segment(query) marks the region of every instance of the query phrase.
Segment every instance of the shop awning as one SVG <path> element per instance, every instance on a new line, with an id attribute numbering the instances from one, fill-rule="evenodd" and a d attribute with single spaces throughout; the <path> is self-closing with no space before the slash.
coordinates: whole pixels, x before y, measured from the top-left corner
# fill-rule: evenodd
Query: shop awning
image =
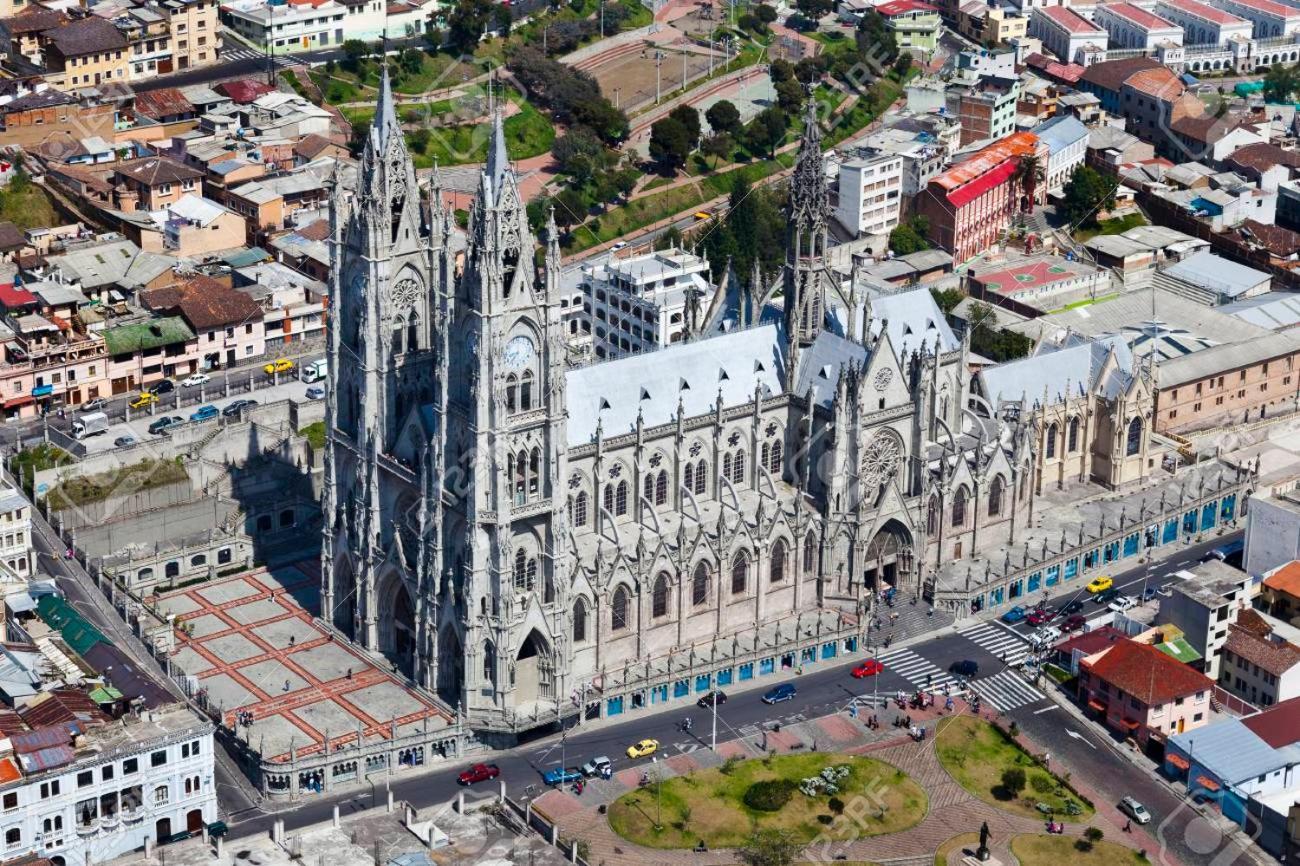
<path id="1" fill-rule="evenodd" d="M 1121 724 L 1130 731 L 1138 729 L 1142 724 L 1138 721 L 1127 718 L 1123 719 Z"/>
<path id="2" fill-rule="evenodd" d="M 1106 704 L 1105 704 L 1094 698 L 1095 699 L 1089 699 L 1088 703 L 1088 707 L 1099 712 L 1105 712 L 1107 708 Z"/>
<path id="3" fill-rule="evenodd" d="M 32 404 L 35 401 L 31 394 L 25 394 L 17 397 L 11 398 L 5 401 L 4 406 L 5 409 L 21 407 Z"/>
<path id="4" fill-rule="evenodd" d="M 1196 784 L 1203 789 L 1210 791 L 1218 791 L 1220 787 L 1219 783 L 1209 777 L 1204 775 L 1199 775 L 1196 780 Z"/>
<path id="5" fill-rule="evenodd" d="M 1190 763 L 1187 759 L 1180 755 L 1175 753 L 1166 754 L 1166 760 L 1170 765 L 1183 771 L 1190 770 Z"/>

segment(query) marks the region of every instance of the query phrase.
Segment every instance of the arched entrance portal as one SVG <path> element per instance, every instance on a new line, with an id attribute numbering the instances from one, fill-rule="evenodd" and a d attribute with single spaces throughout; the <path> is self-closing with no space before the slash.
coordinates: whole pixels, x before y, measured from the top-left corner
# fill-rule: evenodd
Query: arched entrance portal
<path id="1" fill-rule="evenodd" d="M 163 818 L 156 821 L 156 842 L 159 844 L 165 844 L 170 838 L 172 834 L 171 823 L 170 818 Z"/>
<path id="2" fill-rule="evenodd" d="M 461 642 L 454 627 L 448 623 L 443 629 L 439 636 L 438 666 L 437 675 L 437 691 L 440 698 L 450 706 L 458 706 L 462 699 L 462 688 L 464 677 L 464 655 Z"/>
<path id="3" fill-rule="evenodd" d="M 899 521 L 890 519 L 877 533 L 869 544 L 865 552 L 863 570 L 865 588 L 869 593 L 901 588 L 910 582 L 913 569 L 912 535 Z"/>
<path id="4" fill-rule="evenodd" d="M 415 612 L 411 594 L 405 582 L 396 571 L 391 571 L 383 580 L 379 594 L 379 650 L 408 676 L 414 676 L 414 662 L 416 643 Z"/>
<path id="5" fill-rule="evenodd" d="M 351 639 L 355 639 L 354 629 L 356 606 L 356 583 L 350 560 L 344 555 L 336 560 L 333 582 L 333 610 L 328 615 L 332 620 L 336 629 Z"/>
<path id="6" fill-rule="evenodd" d="M 198 835 L 202 831 L 204 824 L 202 809 L 194 809 L 187 812 L 186 830 L 192 834 Z"/>
<path id="7" fill-rule="evenodd" d="M 517 706 L 530 702 L 551 699 L 554 694 L 554 663 L 549 643 L 534 629 L 528 635 L 521 646 L 512 670 L 513 684 L 516 689 L 515 701 Z"/>

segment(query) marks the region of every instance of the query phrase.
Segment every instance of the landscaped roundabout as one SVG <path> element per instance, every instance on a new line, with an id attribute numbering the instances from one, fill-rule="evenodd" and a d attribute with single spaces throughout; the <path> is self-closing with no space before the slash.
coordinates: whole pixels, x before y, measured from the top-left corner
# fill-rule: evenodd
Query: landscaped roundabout
<path id="1" fill-rule="evenodd" d="M 702 842 L 711 849 L 737 847 L 745 842 L 757 828 L 781 830 L 791 841 L 806 843 L 818 840 L 847 840 L 900 832 L 921 823 L 928 811 L 928 798 L 924 790 L 902 771 L 885 762 L 846 754 L 804 753 L 743 760 L 732 758 L 721 766 L 650 783 L 623 796 L 609 806 L 608 817 L 612 829 L 630 842 L 653 848 L 693 848 Z"/>

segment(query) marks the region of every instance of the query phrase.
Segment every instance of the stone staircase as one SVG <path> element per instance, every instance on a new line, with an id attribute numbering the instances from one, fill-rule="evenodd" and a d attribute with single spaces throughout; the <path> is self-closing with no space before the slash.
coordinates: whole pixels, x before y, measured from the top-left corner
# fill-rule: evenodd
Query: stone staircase
<path id="1" fill-rule="evenodd" d="M 892 608 L 885 604 L 879 602 L 871 615 L 881 621 L 881 626 L 877 629 L 873 621 L 868 631 L 867 641 L 869 645 L 881 646 L 885 638 L 889 636 L 891 646 L 949 626 L 955 621 L 952 613 L 935 609 L 933 615 L 927 614 L 931 607 L 920 599 L 915 606 L 905 600 L 900 602 L 896 601 Z M 890 624 L 890 614 L 897 614 L 897 620 Z"/>

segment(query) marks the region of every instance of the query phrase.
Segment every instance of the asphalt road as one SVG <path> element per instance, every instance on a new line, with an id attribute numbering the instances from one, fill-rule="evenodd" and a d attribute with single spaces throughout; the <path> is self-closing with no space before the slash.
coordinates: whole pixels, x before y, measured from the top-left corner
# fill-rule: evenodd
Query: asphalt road
<path id="1" fill-rule="evenodd" d="M 531 785 L 541 791 L 540 773 L 562 766 L 575 767 L 596 756 L 610 756 L 616 770 L 639 765 L 653 772 L 650 759 L 632 760 L 624 755 L 629 745 L 645 737 L 660 740 L 660 754 L 672 755 L 710 746 L 713 714 L 692 704 L 652 714 L 642 711 L 621 721 L 605 721 L 592 728 L 578 728 L 509 750 L 475 758 L 498 764 L 502 780 L 518 795 Z M 1094 726 L 1075 725 L 1079 739 L 1068 734 L 1070 715 L 1044 695 L 1010 713 L 1027 732 L 1049 746 L 1055 766 L 1081 776 L 1094 788 L 1121 796 L 1129 792 L 1141 799 L 1156 817 L 1154 827 L 1167 819 L 1166 832 L 1180 864 L 1225 866 L 1233 860 L 1216 860 L 1216 853 L 1199 853 L 1186 843 L 1191 817 L 1181 807 L 1181 800 L 1112 748 L 1105 733 Z M 789 679 L 799 690 L 794 700 L 770 707 L 759 700 L 763 690 L 783 681 L 775 678 L 762 680 L 762 688 L 735 693 L 717 712 L 717 741 L 741 738 L 758 750 L 763 749 L 764 729 L 845 710 L 856 699 L 866 704 L 899 691 L 915 691 L 917 676 L 891 666 L 889 659 L 899 651 L 886 651 L 886 669 L 878 677 L 855 681 L 847 671 L 861 659 L 850 658 Z M 288 813 L 253 808 L 226 818 L 236 836 L 267 832 L 277 817 L 284 817 L 290 829 L 329 819 L 336 803 L 343 814 L 371 807 L 384 799 L 385 779 L 368 788 L 331 797 L 307 796 Z M 985 678 L 1019 676 L 1004 668 L 998 655 L 961 633 L 947 630 L 905 649 L 945 672 L 954 661 L 969 659 L 980 664 L 977 690 Z M 427 774 L 392 777 L 393 795 L 421 809 L 448 806 L 459 789 L 455 776 L 472 761 L 464 761 Z M 1145 564 L 1114 575 L 1117 588 L 1140 593 L 1144 580 L 1159 588 L 1170 582 L 1172 573 L 1199 561 L 1209 550 L 1240 536 L 1236 533 L 1188 547 L 1150 571 Z M 1008 634 L 1025 631 L 988 623 L 981 628 L 963 627 L 962 632 L 1000 630 Z M 497 783 L 480 783 L 469 795 L 494 796 Z M 690 735 L 682 732 L 680 724 L 688 716 L 694 723 Z M 876 710 L 882 721 L 891 720 L 897 710 Z M 1092 621 L 1107 615 L 1089 603 Z"/>

